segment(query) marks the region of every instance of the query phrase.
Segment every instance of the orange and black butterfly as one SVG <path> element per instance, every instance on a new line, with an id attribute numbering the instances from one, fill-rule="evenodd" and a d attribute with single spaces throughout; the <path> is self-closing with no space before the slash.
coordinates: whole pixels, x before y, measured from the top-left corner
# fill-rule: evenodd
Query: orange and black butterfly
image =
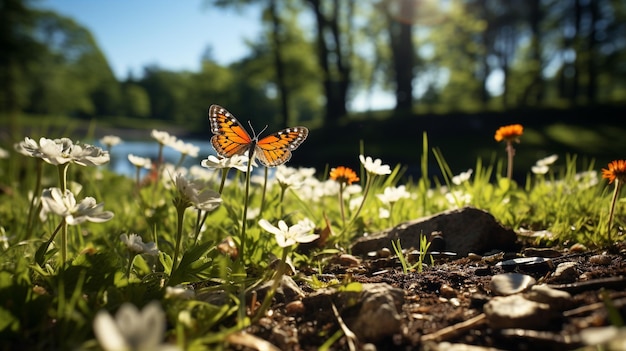
<path id="1" fill-rule="evenodd" d="M 214 135 L 211 140 L 212 145 L 218 154 L 224 157 L 231 157 L 235 155 L 241 155 L 248 151 L 248 153 L 254 152 L 254 156 L 265 166 L 270 167 L 274 167 L 283 164 L 289 160 L 293 151 L 305 140 L 308 135 L 308 129 L 302 126 L 289 128 L 274 133 L 259 140 L 257 135 L 252 138 L 235 117 L 224 108 L 218 105 L 210 105 L 208 112 L 208 117 L 210 122 L 211 130 Z"/>

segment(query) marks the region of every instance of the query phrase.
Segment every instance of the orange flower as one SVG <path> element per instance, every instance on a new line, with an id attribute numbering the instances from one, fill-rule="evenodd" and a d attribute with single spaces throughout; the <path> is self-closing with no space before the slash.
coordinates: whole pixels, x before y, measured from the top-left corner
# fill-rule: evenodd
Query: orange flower
<path id="1" fill-rule="evenodd" d="M 331 169 L 330 174 L 330 179 L 335 180 L 340 183 L 344 183 L 349 185 L 360 180 L 360 179 L 352 169 L 342 166 L 341 166 Z"/>
<path id="2" fill-rule="evenodd" d="M 513 124 L 511 125 L 503 126 L 498 129 L 495 134 L 495 140 L 499 142 L 503 140 L 510 141 L 515 141 L 519 142 L 519 138 L 523 133 L 523 126 L 520 124 Z"/>
<path id="3" fill-rule="evenodd" d="M 623 184 L 626 180 L 626 160 L 614 160 L 608 164 L 608 169 L 602 169 L 602 177 L 608 179 L 610 184 L 616 179 Z"/>

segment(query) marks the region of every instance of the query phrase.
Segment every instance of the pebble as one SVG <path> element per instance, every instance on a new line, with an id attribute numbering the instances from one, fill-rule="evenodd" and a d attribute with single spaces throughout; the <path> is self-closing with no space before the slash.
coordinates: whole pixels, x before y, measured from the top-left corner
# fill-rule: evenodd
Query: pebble
<path id="1" fill-rule="evenodd" d="M 499 295 L 505 296 L 515 294 L 526 290 L 536 283 L 536 280 L 532 277 L 524 274 L 516 273 L 505 273 L 503 274 L 498 274 L 493 276 L 490 282 L 490 287 L 494 294 Z"/>
<path id="2" fill-rule="evenodd" d="M 571 283 L 575 281 L 578 277 L 578 273 L 576 269 L 576 262 L 563 262 L 558 265 L 552 275 L 553 281 L 560 283 Z"/>
<path id="3" fill-rule="evenodd" d="M 575 243 L 577 244 L 573 244 L 569 249 L 569 252 L 572 253 L 582 253 L 588 251 L 588 248 L 584 245 L 579 243 Z"/>
<path id="4" fill-rule="evenodd" d="M 305 312 L 305 308 L 304 303 L 300 300 L 296 300 L 286 304 L 285 309 L 287 315 L 291 315 L 302 314 Z"/>
<path id="5" fill-rule="evenodd" d="M 383 338 L 400 332 L 402 325 L 402 318 L 398 312 L 401 308 L 404 301 L 404 290 L 393 287 L 387 284 L 363 284 L 363 290 L 361 294 L 361 307 L 355 320 L 349 323 L 349 327 L 357 336 L 360 340 L 368 342 L 376 342 Z"/>
<path id="6" fill-rule="evenodd" d="M 552 309 L 560 311 L 564 311 L 571 308 L 574 304 L 572 297 L 568 292 L 555 289 L 551 288 L 544 284 L 532 286 L 529 292 L 524 295 L 526 299 L 533 301 L 550 305 Z"/>
<path id="7" fill-rule="evenodd" d="M 457 292 L 453 288 L 446 284 L 442 284 L 439 290 L 441 295 L 442 296 L 446 298 L 452 298 L 457 296 Z"/>
<path id="8" fill-rule="evenodd" d="M 498 296 L 493 298 L 484 305 L 484 312 L 490 325 L 494 328 L 499 329 L 513 328 L 532 329 L 543 329 L 550 325 L 555 314 L 548 304 L 531 301 L 518 294 L 507 296 Z"/>
<path id="9" fill-rule="evenodd" d="M 554 269 L 554 264 L 552 260 L 548 258 L 540 257 L 524 257 L 522 258 L 517 258 L 503 261 L 496 264 L 497 267 L 501 267 L 507 271 L 511 271 L 517 269 L 524 272 L 543 273 L 547 272 Z"/>
<path id="10" fill-rule="evenodd" d="M 376 252 L 378 256 L 378 257 L 383 258 L 387 258 L 391 256 L 391 251 L 390 249 L 385 247 L 381 249 Z"/>
<path id="11" fill-rule="evenodd" d="M 608 255 L 604 254 L 600 254 L 598 255 L 594 255 L 589 258 L 589 262 L 593 264 L 600 265 L 607 265 L 611 264 L 612 260 L 612 258 Z"/>
<path id="12" fill-rule="evenodd" d="M 355 267 L 360 265 L 362 261 L 358 258 L 352 255 L 348 254 L 341 254 L 339 257 L 339 261 L 342 265 L 350 267 Z"/>

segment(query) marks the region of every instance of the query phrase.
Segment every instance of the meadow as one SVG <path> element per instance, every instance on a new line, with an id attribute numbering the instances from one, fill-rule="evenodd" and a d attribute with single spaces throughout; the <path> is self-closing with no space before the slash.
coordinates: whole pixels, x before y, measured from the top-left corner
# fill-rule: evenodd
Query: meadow
<path id="1" fill-rule="evenodd" d="M 419 133 L 419 177 L 405 177 L 405 164 L 392 164 L 370 151 L 366 139 L 348 165 L 332 165 L 323 169 L 279 165 L 270 169 L 242 154 L 228 158 L 211 156 L 188 168 L 180 167 L 184 159 L 198 157 L 198 148 L 167 132 L 154 130 L 149 135 L 156 149 L 173 148 L 181 154 L 178 164 L 162 164 L 135 154 L 127 157 L 136 169 L 136 177 L 121 176 L 108 170 L 109 151 L 123 141 L 114 135 L 101 138 L 96 146 L 68 138 L 49 138 L 45 135 L 31 135 L 0 153 L 0 327 L 1 349 L 56 350 L 197 350 L 248 347 L 261 349 L 264 341 L 244 332 L 264 318 L 272 318 L 273 298 L 283 276 L 292 270 L 294 280 L 311 289 L 319 289 L 330 260 L 348 251 L 353 239 L 417 218 L 468 205 L 488 211 L 505 226 L 515 230 L 551 233 L 537 239 L 537 245 L 563 247 L 579 244 L 589 248 L 608 248 L 624 239 L 623 228 L 626 223 L 626 209 L 621 198 L 621 185 L 626 179 L 626 163 L 616 151 L 614 163 L 597 165 L 590 161 L 583 168 L 576 153 L 560 153 L 536 159 L 531 167 L 517 165 L 515 158 L 537 135 L 514 123 L 494 130 L 490 141 L 496 158 L 478 158 L 462 173 L 439 148 L 430 144 L 428 132 Z M 319 330 L 321 347 L 329 349 L 345 331 L 337 327 L 332 333 Z M 253 291 L 262 284 L 269 284 L 269 291 L 257 300 Z M 331 284 L 358 290 L 349 278 Z M 523 180 L 515 180 L 514 174 L 524 174 Z"/>

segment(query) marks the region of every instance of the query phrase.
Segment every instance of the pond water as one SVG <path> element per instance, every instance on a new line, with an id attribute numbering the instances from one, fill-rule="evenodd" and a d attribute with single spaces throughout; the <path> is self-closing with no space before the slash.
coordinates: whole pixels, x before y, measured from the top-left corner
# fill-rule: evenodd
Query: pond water
<path id="1" fill-rule="evenodd" d="M 128 154 L 132 154 L 140 157 L 149 158 L 153 161 L 157 160 L 159 147 L 157 142 L 153 140 L 139 141 L 125 141 L 113 147 L 110 154 L 111 158 L 110 165 L 111 169 L 116 173 L 129 176 L 134 178 L 136 169 L 134 165 L 132 165 L 128 159 Z M 182 164 L 188 168 L 193 165 L 200 165 L 201 161 L 211 155 L 215 155 L 215 151 L 208 140 L 185 140 L 185 142 L 196 146 L 200 148 L 197 158 L 187 156 Z M 170 147 L 166 146 L 163 149 L 163 157 L 167 163 L 175 164 L 179 161 L 181 154 L 177 151 Z M 105 149 L 107 149 L 98 143 L 95 144 Z M 145 173 L 148 170 L 141 170 Z"/>

